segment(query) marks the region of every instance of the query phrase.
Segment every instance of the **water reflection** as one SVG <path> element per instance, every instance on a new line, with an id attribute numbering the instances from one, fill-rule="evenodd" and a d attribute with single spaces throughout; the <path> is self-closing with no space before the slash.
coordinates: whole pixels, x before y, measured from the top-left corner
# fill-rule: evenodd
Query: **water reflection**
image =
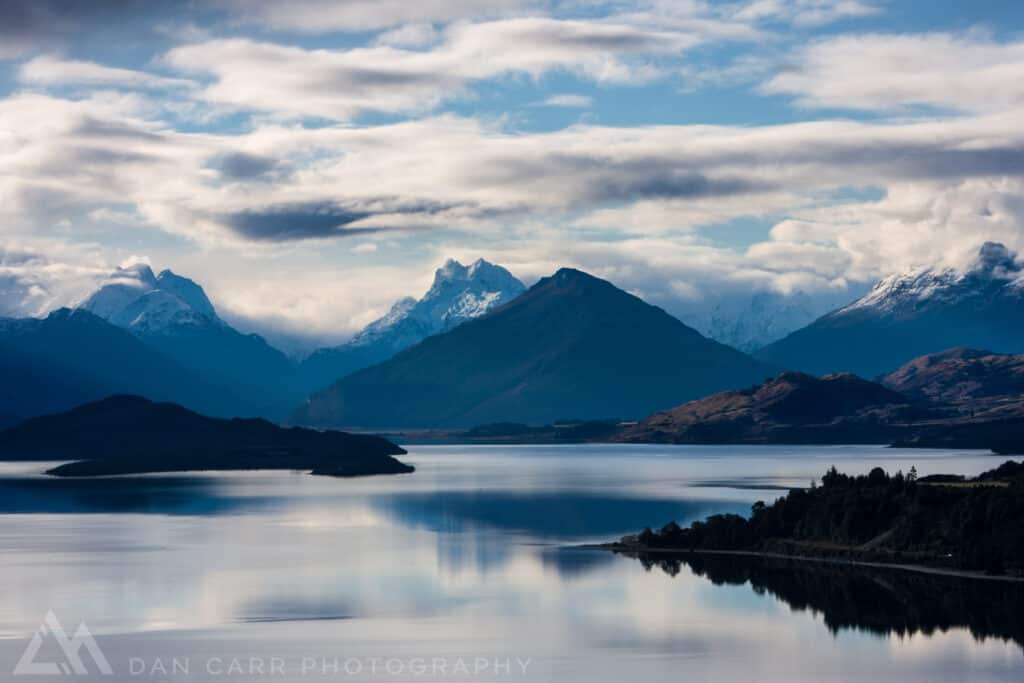
<path id="1" fill-rule="evenodd" d="M 378 509 L 404 524 L 443 533 L 459 533 L 481 528 L 487 528 L 522 534 L 541 539 L 608 538 L 654 524 L 661 524 L 673 519 L 686 523 L 701 518 L 714 511 L 746 512 L 750 505 L 715 501 L 694 502 L 651 497 L 621 497 L 566 490 L 533 493 L 482 490 L 478 491 L 441 491 L 377 497 L 373 503 Z"/>
<path id="2" fill-rule="evenodd" d="M 63 479 L 44 477 L 0 477 L 0 514 L 128 513 L 180 515 L 220 515 L 255 509 L 265 510 L 283 501 L 269 497 L 246 497 L 227 495 L 222 480 L 206 477 L 173 477 L 126 477 L 87 479 Z"/>
<path id="3" fill-rule="evenodd" d="M 834 587 L 826 576 L 810 588 L 787 578 L 788 567 L 768 575 L 701 569 L 701 576 L 680 564 L 677 577 L 610 553 L 559 549 L 714 512 L 746 510 L 753 501 L 775 495 L 771 487 L 804 484 L 832 464 L 863 473 L 876 464 L 924 472 L 977 472 L 991 467 L 991 459 L 979 454 L 907 454 L 878 449 L 727 449 L 581 446 L 560 448 L 424 448 L 410 453 L 416 475 L 337 480 L 283 472 L 213 474 L 70 481 L 40 478 L 41 466 L 0 467 L 0 581 L 7 589 L 0 603 L 0 680 L 11 671 L 46 610 L 55 609 L 66 625 L 85 620 L 119 673 L 112 681 L 165 680 L 128 674 L 129 658 L 191 657 L 200 672 L 187 680 L 208 683 L 226 680 L 201 672 L 204 657 L 283 655 L 295 666 L 307 657 L 525 656 L 536 663 L 522 682 L 717 681 L 870 680 L 874 683 L 1019 681 L 1024 662 L 1018 637 L 1006 625 L 1021 604 L 1013 597 L 971 598 L 959 584 L 917 594 L 898 577 Z M 916 608 L 894 628 L 871 614 L 901 610 L 900 596 Z M 1011 641 L 978 643 L 959 624 Z M 879 623 L 877 633 L 917 633 L 905 640 L 860 634 Z M 293 673 L 282 681 L 339 680 Z M 832 590 L 854 605 L 837 609 Z M 943 600 L 949 615 L 934 614 Z"/>
<path id="4" fill-rule="evenodd" d="M 688 553 L 677 556 L 642 554 L 637 557 L 648 570 L 656 568 L 675 578 L 685 566 L 695 575 L 706 578 L 717 586 L 749 586 L 754 593 L 772 595 L 797 612 L 808 611 L 823 618 L 824 623 L 834 635 L 843 630 L 856 630 L 880 636 L 912 636 L 920 633 L 927 636 L 957 628 L 966 628 L 978 642 L 990 638 L 1013 642 L 1024 649 L 1024 583 L 931 575 L 891 569 L 856 567 L 846 565 L 776 559 Z"/>

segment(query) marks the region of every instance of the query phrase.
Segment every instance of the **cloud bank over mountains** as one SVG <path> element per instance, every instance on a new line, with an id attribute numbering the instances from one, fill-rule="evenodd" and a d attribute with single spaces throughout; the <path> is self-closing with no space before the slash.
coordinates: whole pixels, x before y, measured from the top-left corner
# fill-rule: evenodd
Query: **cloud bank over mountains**
<path id="1" fill-rule="evenodd" d="M 1 24 L 16 25 L 0 54 L 9 75 L 0 98 L 0 315 L 38 314 L 74 299 L 129 254 L 142 253 L 202 279 L 226 317 L 269 328 L 342 336 L 385 312 L 392 301 L 425 288 L 434 266 L 448 257 L 494 260 L 528 282 L 567 264 L 608 278 L 683 317 L 744 308 L 751 294 L 787 298 L 818 313 L 890 273 L 928 265 L 962 267 L 988 239 L 1024 250 L 1024 46 L 1012 27 L 896 25 L 887 18 L 890 5 L 849 0 L 804 0 L 794 3 L 619 2 L 585 6 L 571 2 L 346 2 L 224 2 L 213 3 L 0 3 Z M 130 49 L 97 51 L 81 38 L 119 36 L 136 30 Z"/>

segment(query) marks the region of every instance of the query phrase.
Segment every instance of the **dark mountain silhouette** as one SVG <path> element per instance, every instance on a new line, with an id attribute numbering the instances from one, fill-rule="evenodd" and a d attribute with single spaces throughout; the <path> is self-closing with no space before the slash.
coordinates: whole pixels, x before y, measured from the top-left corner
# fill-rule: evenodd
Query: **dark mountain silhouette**
<path id="1" fill-rule="evenodd" d="M 109 323 L 84 310 L 59 309 L 43 319 L 0 319 L 0 370 L 4 379 L 0 386 L 0 412 L 18 419 L 65 410 L 79 404 L 117 393 L 143 394 L 155 399 L 175 401 L 215 414 L 237 399 L 231 392 L 208 382 L 200 375 L 190 372 L 165 355 L 124 330 Z"/>
<path id="2" fill-rule="evenodd" d="M 405 454 L 404 450 L 382 437 L 295 428 L 283 428 L 261 419 L 219 419 L 202 416 L 175 404 L 153 402 L 141 397 L 120 395 L 83 405 L 63 413 L 33 418 L 0 433 L 0 460 L 80 460 L 49 471 L 57 476 L 84 476 L 208 470 L 309 469 L 315 473 L 342 476 L 408 472 L 413 470 L 390 456 Z"/>
<path id="3" fill-rule="evenodd" d="M 762 360 L 779 366 L 817 374 L 852 372 L 865 377 L 875 377 L 919 356 L 961 346 L 987 349 L 1002 353 L 1024 353 L 1024 271 L 1011 252 L 1001 244 L 985 243 L 971 267 L 964 271 L 928 269 L 886 278 L 865 296 L 764 348 L 755 355 Z"/>
<path id="4" fill-rule="evenodd" d="M 912 405 L 908 398 L 879 384 L 848 374 L 827 375 L 819 378 L 796 372 L 786 372 L 761 384 L 745 390 L 718 393 L 653 415 L 619 433 L 614 439 L 620 441 L 675 443 L 887 443 L 906 433 L 906 422 L 928 416 L 926 411 Z"/>
<path id="5" fill-rule="evenodd" d="M 504 306 L 441 335 L 430 337 L 383 363 L 352 374 L 310 398 L 293 416 L 301 424 L 371 427 L 453 427 L 505 421 L 545 424 L 570 414 L 579 419 L 638 416 L 719 390 L 747 385 L 773 372 L 766 366 L 732 348 L 707 339 L 668 314 L 605 281 L 573 269 L 562 269 Z"/>

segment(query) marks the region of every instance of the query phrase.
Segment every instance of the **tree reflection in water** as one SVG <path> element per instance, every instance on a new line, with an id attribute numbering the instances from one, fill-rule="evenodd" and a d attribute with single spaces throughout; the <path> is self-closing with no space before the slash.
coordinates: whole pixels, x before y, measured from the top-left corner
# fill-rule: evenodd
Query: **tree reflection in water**
<path id="1" fill-rule="evenodd" d="M 647 570 L 657 568 L 674 577 L 686 566 L 695 575 L 705 578 L 717 585 L 749 585 L 754 592 L 773 596 L 797 611 L 808 610 L 821 617 L 833 635 L 844 629 L 859 630 L 880 636 L 930 634 L 964 627 L 979 641 L 991 638 L 1014 642 L 1024 650 L 1024 582 L 998 581 L 923 574 L 901 570 L 779 559 L 687 553 L 673 556 L 646 554 L 636 555 Z"/>

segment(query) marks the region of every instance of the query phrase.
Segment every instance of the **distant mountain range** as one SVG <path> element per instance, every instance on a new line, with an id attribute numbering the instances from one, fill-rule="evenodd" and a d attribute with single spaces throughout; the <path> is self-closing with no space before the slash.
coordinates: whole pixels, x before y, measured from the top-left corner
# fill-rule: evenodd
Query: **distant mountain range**
<path id="1" fill-rule="evenodd" d="M 345 345 L 317 352 L 298 365 L 257 335 L 240 333 L 222 320 L 201 286 L 166 269 L 156 276 L 146 263 L 119 268 L 75 309 L 60 309 L 44 319 L 0 319 L 0 368 L 6 381 L 0 387 L 0 426 L 119 393 L 143 395 L 152 399 L 172 401 L 213 416 L 259 416 L 281 421 L 312 391 L 326 386 L 354 370 L 379 362 L 431 335 L 446 331 L 514 298 L 526 288 L 506 270 L 480 259 L 467 267 L 451 259 L 437 271 L 433 285 L 421 300 L 404 299 L 395 304 L 390 314 L 368 326 Z"/>
<path id="2" fill-rule="evenodd" d="M 708 339 L 670 315 L 603 280 L 573 269 L 563 269 L 536 284 L 521 296 L 481 317 L 427 339 L 380 364 L 349 375 L 308 400 L 292 418 L 300 424 L 370 428 L 467 426 L 503 420 L 542 424 L 561 418 L 640 417 L 655 410 L 723 389 L 745 386 L 774 372 L 771 368 L 734 349 Z"/>
<path id="3" fill-rule="evenodd" d="M 982 246 L 972 266 L 965 271 L 925 269 L 886 278 L 865 296 L 770 345 L 755 354 L 760 360 L 780 366 L 816 374 L 852 372 L 864 377 L 875 377 L 889 371 L 918 356 L 961 346 L 987 349 L 1004 353 L 1024 353 L 1024 270 L 1006 246 L 989 242 Z"/>
<path id="4" fill-rule="evenodd" d="M 130 332 L 183 367 L 204 377 L 207 383 L 223 387 L 235 397 L 233 405 L 217 406 L 213 414 L 256 415 L 281 418 L 304 395 L 296 380 L 293 363 L 258 335 L 240 333 L 221 320 L 201 287 L 191 280 L 165 270 L 156 277 L 148 265 L 138 264 L 125 268 L 120 268 L 79 307 Z"/>
<path id="5" fill-rule="evenodd" d="M 450 258 L 436 273 L 432 286 L 421 299 L 405 298 L 395 303 L 387 315 L 371 323 L 348 342 L 339 346 L 316 351 L 301 364 L 299 371 L 307 393 L 327 386 L 339 378 L 387 359 L 430 336 L 445 332 L 467 321 L 480 316 L 520 295 L 525 289 L 524 285 L 504 268 L 479 259 L 466 266 Z"/>
<path id="6" fill-rule="evenodd" d="M 0 426 L 115 394 L 128 393 L 176 403 L 212 416 L 257 416 L 320 426 L 456 429 L 491 423 L 553 424 L 560 421 L 602 421 L 585 433 L 607 433 L 618 419 L 639 419 L 721 391 L 745 389 L 784 369 L 807 372 L 750 392 L 748 407 L 736 410 L 764 426 L 760 402 L 769 392 L 794 391 L 794 396 L 815 397 L 815 375 L 855 374 L 880 381 L 915 405 L 944 406 L 948 418 L 1014 417 L 1022 390 L 1020 362 L 994 352 L 1024 352 L 1024 270 L 1005 246 L 987 242 L 967 270 L 921 270 L 883 280 L 867 295 L 750 356 L 706 337 L 677 319 L 602 280 L 573 269 L 563 269 L 528 289 L 505 269 L 480 259 L 467 266 L 451 259 L 436 271 L 433 284 L 420 300 L 403 299 L 345 344 L 316 352 L 299 365 L 256 335 L 242 334 L 223 321 L 199 284 L 166 270 L 157 275 L 145 264 L 118 269 L 76 309 L 56 311 L 44 319 L 0 319 Z M 772 299 L 753 304 L 746 323 L 718 320 L 718 334 L 750 339 L 780 330 L 771 320 L 780 302 Z M 794 300 L 782 328 L 809 312 Z"/>
<path id="7" fill-rule="evenodd" d="M 847 302 L 839 292 L 810 296 L 802 291 L 786 294 L 768 291 L 758 291 L 746 297 L 733 293 L 716 302 L 693 301 L 688 305 L 688 311 L 680 316 L 681 320 L 710 338 L 748 353 L 752 353 L 811 323 L 825 313 Z"/>

